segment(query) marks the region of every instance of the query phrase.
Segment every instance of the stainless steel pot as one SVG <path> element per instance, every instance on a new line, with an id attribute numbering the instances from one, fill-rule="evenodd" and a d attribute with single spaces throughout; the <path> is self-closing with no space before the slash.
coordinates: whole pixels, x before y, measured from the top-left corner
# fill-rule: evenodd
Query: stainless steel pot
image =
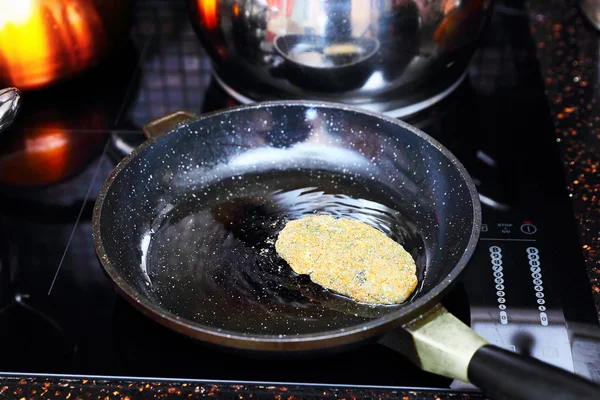
<path id="1" fill-rule="evenodd" d="M 491 0 L 196 0 L 190 0 L 191 18 L 201 41 L 211 58 L 218 82 L 240 102 L 285 99 L 307 99 L 337 101 L 358 105 L 373 105 L 372 110 L 385 112 L 397 102 L 412 103 L 435 96 L 452 86 L 463 77 L 483 28 L 491 13 Z"/>

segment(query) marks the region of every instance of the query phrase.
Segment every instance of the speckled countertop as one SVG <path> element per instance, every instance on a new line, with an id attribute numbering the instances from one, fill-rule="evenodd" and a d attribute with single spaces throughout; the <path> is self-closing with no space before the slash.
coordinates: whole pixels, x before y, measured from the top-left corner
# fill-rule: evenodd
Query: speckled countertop
<path id="1" fill-rule="evenodd" d="M 463 393 L 384 389 L 362 389 L 334 388 L 318 386 L 275 386 L 252 384 L 185 382 L 123 381 L 84 379 L 74 380 L 13 378 L 15 379 L 4 379 L 0 384 L 0 398 L 19 399 L 66 399 L 73 400 L 94 399 L 111 400 L 115 399 L 162 398 L 174 399 L 197 398 L 213 398 L 237 400 L 247 399 L 258 400 L 334 399 L 338 400 L 373 399 L 433 400 L 448 399 L 458 400 L 473 399 L 485 399 L 481 395 L 474 393 L 470 395 Z"/>
<path id="2" fill-rule="evenodd" d="M 531 30 L 537 46 L 538 57 L 545 82 L 551 111 L 555 126 L 555 134 L 563 157 L 569 192 L 580 232 L 582 245 L 587 264 L 596 306 L 600 314 L 600 109 L 598 101 L 600 97 L 599 54 L 600 35 L 580 12 L 577 0 L 536 0 L 527 2 L 531 18 Z"/>
<path id="3" fill-rule="evenodd" d="M 580 231 L 583 250 L 585 254 L 597 309 L 600 309 L 600 114 L 597 100 L 600 96 L 599 43 L 600 36 L 580 14 L 575 0 L 532 0 L 526 3 L 531 16 L 531 30 L 537 46 L 538 56 L 544 77 L 552 114 L 555 124 L 555 134 L 563 155 L 565 170 L 569 185 L 569 191 Z M 56 377 L 27 377 L 0 377 L 0 398 L 13 399 L 83 399 L 194 398 L 213 397 L 235 399 L 283 399 L 290 400 L 299 398 L 374 399 L 390 398 L 401 399 L 480 399 L 485 397 L 475 393 L 432 392 L 415 390 L 330 388 L 319 386 L 272 386 L 257 384 L 241 384 L 218 382 L 121 381 L 105 379 L 63 379 Z"/>

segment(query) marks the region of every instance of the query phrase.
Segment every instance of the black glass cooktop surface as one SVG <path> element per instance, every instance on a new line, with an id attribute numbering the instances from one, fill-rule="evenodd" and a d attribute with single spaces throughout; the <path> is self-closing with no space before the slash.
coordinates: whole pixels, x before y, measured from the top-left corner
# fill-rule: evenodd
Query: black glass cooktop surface
<path id="1" fill-rule="evenodd" d="M 258 359 L 223 351 L 183 337 L 151 321 L 122 300 L 100 268 L 92 242 L 92 205 L 104 180 L 122 156 L 144 140 L 140 127 L 151 120 L 180 109 L 200 113 L 235 105 L 212 78 L 210 64 L 190 26 L 185 5 L 178 2 L 144 2 L 136 5 L 131 37 L 122 49 L 93 71 L 73 81 L 23 96 L 23 108 L 16 123 L 0 137 L 0 372 L 205 379 L 241 381 L 325 383 L 329 384 L 461 388 L 463 384 L 420 371 L 396 351 L 378 342 L 340 354 L 307 359 Z M 600 363 L 590 355 L 600 349 L 599 328 L 571 212 L 541 80 L 524 10 L 511 2 L 498 2 L 495 16 L 468 71 L 467 79 L 449 96 L 435 106 L 405 119 L 438 139 L 460 158 L 478 185 L 483 207 L 482 237 L 463 279 L 443 302 L 448 308 L 491 342 L 514 351 L 524 352 L 582 375 L 597 377 Z"/>

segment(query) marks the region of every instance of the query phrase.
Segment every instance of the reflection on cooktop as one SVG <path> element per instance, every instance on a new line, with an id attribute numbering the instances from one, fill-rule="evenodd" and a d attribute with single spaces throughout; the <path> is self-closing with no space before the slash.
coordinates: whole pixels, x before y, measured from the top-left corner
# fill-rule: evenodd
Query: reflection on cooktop
<path id="1" fill-rule="evenodd" d="M 257 355 L 218 347 L 189 338 L 160 325 L 147 317 L 120 298 L 115 303 L 112 324 L 113 343 L 122 369 L 119 373 L 129 376 L 162 376 L 210 379 L 285 382 L 305 382 L 364 385 L 449 387 L 452 380 L 422 371 L 401 354 L 378 343 L 369 343 L 335 353 L 322 352 L 292 356 L 288 353 L 269 355 Z M 446 297 L 443 302 L 445 306 L 465 323 L 470 324 L 469 305 L 464 288 L 459 283 Z"/>
<path id="2" fill-rule="evenodd" d="M 0 340 L 1 346 L 0 371 L 28 371 L 32 370 L 47 371 L 58 369 L 68 371 L 72 366 L 77 349 L 76 345 L 58 323 L 42 312 L 26 304 L 26 299 L 17 293 L 14 303 L 7 306 L 0 310 Z"/>
<path id="3" fill-rule="evenodd" d="M 17 275 L 18 263 L 18 251 L 14 243 L 0 230 L 0 371 L 52 370 L 57 367 L 66 370 L 72 366 L 77 347 L 72 338 L 57 321 L 41 310 L 30 304 L 28 294 L 19 292 L 19 281 L 13 278 Z"/>

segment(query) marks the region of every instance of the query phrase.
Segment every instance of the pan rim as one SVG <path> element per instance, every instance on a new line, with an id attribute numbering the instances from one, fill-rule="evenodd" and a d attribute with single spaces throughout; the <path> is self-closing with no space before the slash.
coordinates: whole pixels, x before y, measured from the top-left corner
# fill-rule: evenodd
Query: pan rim
<path id="1" fill-rule="evenodd" d="M 176 124 L 163 134 L 152 137 L 136 148 L 116 165 L 105 180 L 95 202 L 93 213 L 92 233 L 94 245 L 102 267 L 124 298 L 140 311 L 163 325 L 192 337 L 217 344 L 224 344 L 228 347 L 267 350 L 297 349 L 320 347 L 324 348 L 349 343 L 381 333 L 390 328 L 397 326 L 423 314 L 438 303 L 439 298 L 450 289 L 467 265 L 475 250 L 480 236 L 481 216 L 481 206 L 478 192 L 472 179 L 463 165 L 445 146 L 423 131 L 405 122 L 374 111 L 335 102 L 307 100 L 276 100 L 235 106 L 206 113 Z M 471 199 L 473 215 L 473 222 L 468 242 L 463 251 L 461 257 L 448 274 L 428 292 L 397 310 L 372 320 L 349 327 L 312 333 L 287 335 L 248 333 L 217 328 L 182 318 L 174 313 L 161 308 L 151 302 L 125 281 L 113 265 L 105 251 L 100 231 L 100 223 L 103 205 L 113 183 L 122 171 L 148 147 L 163 137 L 174 133 L 192 123 L 202 120 L 247 110 L 274 107 L 293 107 L 296 106 L 322 108 L 357 113 L 394 124 L 423 139 L 444 155 L 459 173 L 467 187 Z"/>

